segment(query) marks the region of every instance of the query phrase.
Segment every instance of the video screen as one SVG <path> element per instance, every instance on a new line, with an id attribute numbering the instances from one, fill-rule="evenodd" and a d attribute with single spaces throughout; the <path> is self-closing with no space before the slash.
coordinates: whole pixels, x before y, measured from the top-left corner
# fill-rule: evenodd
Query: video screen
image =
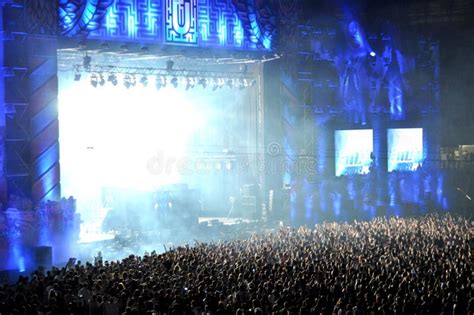
<path id="1" fill-rule="evenodd" d="M 422 164 L 423 154 L 423 128 L 406 128 L 402 129 L 388 129 L 388 172 L 399 171 L 415 171 Z"/>
<path id="2" fill-rule="evenodd" d="M 373 130 L 369 129 L 365 129 L 363 130 L 337 130 L 335 133 L 335 146 L 336 176 L 340 176 L 358 174 L 365 174 L 369 173 L 371 164 L 372 163 L 371 154 L 373 151 Z"/>

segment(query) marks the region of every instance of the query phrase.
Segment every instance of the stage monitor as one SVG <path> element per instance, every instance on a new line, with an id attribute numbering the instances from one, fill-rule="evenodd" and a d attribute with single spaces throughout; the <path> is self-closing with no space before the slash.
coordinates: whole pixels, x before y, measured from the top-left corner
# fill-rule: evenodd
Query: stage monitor
<path id="1" fill-rule="evenodd" d="M 388 129 L 388 172 L 399 171 L 415 171 L 422 164 L 423 156 L 423 128 L 405 128 L 401 129 Z"/>
<path id="2" fill-rule="evenodd" d="M 373 151 L 373 130 L 369 129 L 363 129 L 359 130 L 335 130 L 335 150 L 336 176 L 359 174 L 365 174 L 369 173 L 371 164 L 372 163 L 371 154 Z"/>

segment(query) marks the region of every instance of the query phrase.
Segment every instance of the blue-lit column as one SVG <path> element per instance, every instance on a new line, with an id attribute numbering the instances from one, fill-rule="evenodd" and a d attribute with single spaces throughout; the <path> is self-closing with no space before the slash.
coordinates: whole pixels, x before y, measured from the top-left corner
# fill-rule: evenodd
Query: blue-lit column
<path id="1" fill-rule="evenodd" d="M 2 72 L 0 76 L 0 202 L 5 204 L 6 200 L 6 195 L 7 187 L 6 189 L 5 168 L 5 108 L 5 84 L 4 71 L 5 67 L 4 54 L 4 41 L 3 34 L 5 34 L 4 30 L 3 11 L 3 5 L 0 4 L 0 34 L 2 34 L 0 40 L 0 68 Z"/>
<path id="2" fill-rule="evenodd" d="M 313 206 L 315 210 L 317 223 L 321 223 L 323 221 L 328 219 L 331 204 L 328 199 L 328 191 L 327 178 L 334 175 L 331 171 L 333 170 L 332 166 L 332 154 L 329 153 L 332 147 L 334 149 L 334 140 L 331 132 L 325 122 L 328 120 L 325 117 L 326 114 L 315 115 L 315 160 L 317 169 L 317 173 L 315 185 L 315 192 L 313 198 Z"/>

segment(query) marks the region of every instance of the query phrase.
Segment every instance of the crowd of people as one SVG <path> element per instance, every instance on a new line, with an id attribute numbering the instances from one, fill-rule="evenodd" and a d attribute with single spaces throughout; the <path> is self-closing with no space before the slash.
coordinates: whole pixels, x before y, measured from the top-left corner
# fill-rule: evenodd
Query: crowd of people
<path id="1" fill-rule="evenodd" d="M 45 274 L 37 271 L 29 277 L 20 278 L 17 285 L 0 287 L 0 314 L 254 314 L 474 314 L 472 254 L 473 224 L 462 217 L 432 214 L 421 218 L 377 218 L 371 221 L 347 223 L 327 223 L 317 225 L 313 228 L 282 228 L 271 233 L 252 236 L 244 240 L 225 241 L 207 244 L 197 242 L 192 246 L 179 246 L 161 254 L 147 253 L 143 256 L 130 256 L 120 261 L 71 262 L 64 268 L 51 270 Z"/>

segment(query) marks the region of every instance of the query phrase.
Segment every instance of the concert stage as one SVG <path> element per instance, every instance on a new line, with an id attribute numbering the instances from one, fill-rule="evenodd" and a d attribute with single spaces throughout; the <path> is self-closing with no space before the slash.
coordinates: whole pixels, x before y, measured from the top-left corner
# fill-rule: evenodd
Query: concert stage
<path id="1" fill-rule="evenodd" d="M 465 69 L 460 58 L 440 58 L 462 43 L 441 45 L 442 39 L 409 29 L 413 25 L 378 18 L 370 19 L 355 6 L 332 2 L 307 19 L 297 1 L 98 0 L 28 1 L 0 1 L 4 23 L 0 23 L 0 118 L 0 200 L 5 211 L 0 215 L 0 247 L 8 251 L 0 265 L 22 269 L 31 248 L 52 246 L 53 261 L 61 263 L 67 255 L 74 254 L 76 243 L 85 248 L 100 243 L 137 247 L 136 234 L 156 233 L 163 242 L 182 243 L 201 231 L 227 237 L 222 231 L 254 226 L 261 222 L 281 222 L 290 226 L 310 225 L 327 221 L 348 221 L 386 215 L 420 214 L 435 210 L 468 209 L 473 205 L 465 196 L 473 195 L 472 164 L 474 149 L 469 143 L 472 132 L 458 132 L 460 140 L 443 142 L 442 125 L 457 125 L 458 118 L 445 122 L 442 111 L 451 111 L 459 101 L 449 90 L 450 101 L 442 105 L 442 83 L 457 79 L 457 72 L 443 79 L 442 62 L 461 63 L 454 69 Z M 467 114 L 466 131 L 473 123 Z M 407 19 L 417 15 L 406 12 Z"/>

